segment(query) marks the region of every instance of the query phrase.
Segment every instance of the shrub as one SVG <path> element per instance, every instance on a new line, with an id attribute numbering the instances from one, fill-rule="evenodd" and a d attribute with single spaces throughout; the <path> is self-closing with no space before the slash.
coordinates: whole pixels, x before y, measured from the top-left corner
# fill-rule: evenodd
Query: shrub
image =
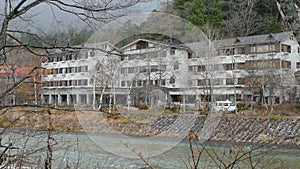
<path id="1" fill-rule="evenodd" d="M 139 105 L 139 109 L 144 110 L 148 110 L 149 108 L 148 104 L 145 102 L 140 102 Z"/>
<path id="2" fill-rule="evenodd" d="M 282 118 L 280 115 L 272 114 L 268 116 L 270 119 L 271 120 L 277 120 Z"/>
<path id="3" fill-rule="evenodd" d="M 238 103 L 237 101 L 237 106 L 238 110 L 245 110 L 245 103 L 240 101 Z"/>
<path id="4" fill-rule="evenodd" d="M 180 105 L 175 105 L 173 106 L 172 106 L 170 110 L 174 113 L 179 113 L 180 109 Z"/>

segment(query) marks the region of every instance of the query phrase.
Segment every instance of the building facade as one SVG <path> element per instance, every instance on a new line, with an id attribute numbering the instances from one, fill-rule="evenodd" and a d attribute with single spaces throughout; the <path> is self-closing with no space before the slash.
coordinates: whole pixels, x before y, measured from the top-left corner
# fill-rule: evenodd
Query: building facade
<path id="1" fill-rule="evenodd" d="M 139 39 L 125 46 L 118 48 L 107 42 L 96 44 L 88 44 L 84 46 L 93 48 L 76 51 L 49 51 L 50 57 L 41 65 L 45 68 L 43 79 L 42 98 L 43 102 L 51 104 L 63 104 L 96 105 L 100 103 L 111 103 L 131 106 L 144 102 L 154 105 L 158 102 L 192 104 L 210 101 L 225 100 L 252 102 L 272 102 L 280 103 L 297 99 L 299 95 L 299 85 L 300 65 L 299 44 L 291 31 L 279 33 L 235 38 L 215 41 L 186 44 L 174 44 L 143 39 Z"/>

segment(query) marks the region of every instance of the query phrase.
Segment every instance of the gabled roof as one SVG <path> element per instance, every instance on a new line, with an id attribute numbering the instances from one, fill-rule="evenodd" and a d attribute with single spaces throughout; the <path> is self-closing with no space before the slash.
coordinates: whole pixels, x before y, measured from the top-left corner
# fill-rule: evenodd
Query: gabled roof
<path id="1" fill-rule="evenodd" d="M 182 44 L 178 44 L 167 42 L 158 41 L 145 39 L 138 39 L 134 41 L 122 47 L 121 46 L 121 50 L 123 50 L 141 41 L 142 41 L 155 44 L 159 46 L 161 45 L 162 46 L 171 47 L 178 48 L 182 48 L 187 49 L 188 47 L 186 45 Z"/>
<path id="2" fill-rule="evenodd" d="M 105 42 L 86 43 L 85 43 L 81 45 L 74 46 L 67 48 L 63 49 L 65 48 L 48 49 L 45 51 L 49 54 L 61 54 L 65 52 L 71 52 L 83 50 L 86 48 L 87 49 L 93 49 L 93 48 L 97 49 L 97 48 L 101 50 L 105 50 L 103 49 L 101 49 L 101 45 L 104 44 L 108 45 L 113 49 L 106 52 L 110 52 L 115 51 L 121 53 L 119 49 L 109 42 L 107 41 L 103 41 Z"/>
<path id="3" fill-rule="evenodd" d="M 230 46 L 228 45 L 251 44 L 264 43 L 271 42 L 282 41 L 289 38 L 293 35 L 293 32 L 291 31 L 287 32 L 275 33 L 260 35 L 258 35 L 243 37 L 232 38 L 228 39 L 218 40 L 213 41 L 213 44 L 216 46 Z"/>

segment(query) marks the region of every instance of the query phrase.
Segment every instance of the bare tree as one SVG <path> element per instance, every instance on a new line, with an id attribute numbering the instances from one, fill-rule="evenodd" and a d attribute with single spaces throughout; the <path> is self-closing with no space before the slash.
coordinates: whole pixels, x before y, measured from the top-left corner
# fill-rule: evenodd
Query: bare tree
<path id="1" fill-rule="evenodd" d="M 84 47 L 75 47 L 71 46 L 71 35 L 65 34 L 66 26 L 58 18 L 59 13 L 73 17 L 80 21 L 79 25 L 83 23 L 91 28 L 95 29 L 104 22 L 108 22 L 127 13 L 123 9 L 131 7 L 143 0 L 137 0 L 121 1 L 117 3 L 114 1 L 83 0 L 75 1 L 51 0 L 32 0 L 34 1 L 24 0 L 17 1 L 11 0 L 5 0 L 0 2 L 1 9 L 0 16 L 0 63 L 11 64 L 9 60 L 14 60 L 12 53 L 22 51 L 26 54 L 41 57 L 55 57 L 45 51 L 51 49 L 60 49 L 64 50 L 73 49 L 81 49 Z M 47 111 L 42 110 L 43 114 L 35 114 L 37 109 L 34 109 L 23 115 L 17 115 L 13 117 L 11 124 L 4 126 L 0 133 L 1 137 L 6 139 L 1 142 L 1 149 L 0 156 L 2 160 L 1 167 L 6 168 L 14 167 L 31 166 L 35 168 L 52 168 L 52 151 L 58 146 L 56 138 L 52 138 L 52 126 L 50 122 L 49 132 L 42 132 L 27 130 L 32 119 L 26 117 L 31 114 L 45 116 Z M 0 102 L 5 101 L 6 97 L 12 93 L 28 79 L 32 78 L 35 71 L 39 68 L 35 65 L 31 70 L 21 78 L 17 79 L 5 89 L 0 92 Z M 35 17 L 40 16 L 39 10 L 45 10 L 51 12 L 47 17 L 49 25 L 44 28 L 37 21 Z M 10 132 L 9 128 L 13 128 L 17 121 L 23 121 L 19 119 L 26 119 L 30 123 L 23 124 L 24 129 L 20 130 L 14 129 Z M 41 105 L 31 104 L 25 106 L 44 108 L 50 112 L 54 107 Z M 50 36 L 52 26 L 55 31 L 63 36 L 54 38 Z M 6 105 L 0 107 L 3 110 L 12 110 L 14 106 Z M 2 118 L 6 115 L 7 111 L 1 113 Z M 22 37 L 28 37 L 29 41 L 22 39 Z M 46 125 L 44 120 L 41 125 Z M 45 157 L 43 152 L 47 152 Z"/>
<path id="2" fill-rule="evenodd" d="M 120 58 L 118 55 L 115 55 L 110 52 L 110 54 L 104 54 L 104 56 L 100 56 L 96 61 L 94 67 L 94 69 L 90 71 L 91 76 L 92 74 L 93 96 L 93 109 L 96 110 L 96 103 L 97 99 L 96 94 L 100 92 L 99 104 L 98 109 L 99 111 L 101 108 L 103 103 L 103 99 L 104 95 L 108 92 L 109 98 L 109 111 L 108 113 L 112 114 L 112 108 L 115 108 L 116 105 L 115 90 L 118 84 L 118 79 L 119 67 L 118 65 Z"/>
<path id="3" fill-rule="evenodd" d="M 235 35 L 242 36 L 247 36 L 257 31 L 257 26 L 256 22 L 257 18 L 257 14 L 255 10 L 254 9 L 258 1 L 259 0 L 233 0 L 229 5 L 229 6 L 231 13 L 230 13 L 227 21 L 226 22 L 226 31 L 227 29 L 229 35 L 232 36 L 237 36 Z"/>
<path id="4" fill-rule="evenodd" d="M 214 87 L 220 83 L 219 80 L 224 74 L 224 70 L 219 58 L 218 57 L 216 52 L 217 52 L 213 45 L 211 41 L 207 41 L 209 42 L 191 44 L 191 48 L 194 52 L 195 53 L 195 57 L 198 58 L 196 62 L 194 67 L 190 67 L 191 71 L 199 75 L 200 75 L 201 79 L 197 79 L 197 84 L 198 86 L 202 86 L 203 90 L 204 98 L 206 98 L 209 103 L 210 112 L 213 112 L 213 104 L 216 100 L 215 95 L 215 91 Z"/>
<path id="5" fill-rule="evenodd" d="M 253 106 L 254 95 L 256 94 L 259 95 L 259 99 L 260 106 L 264 106 L 269 113 L 273 113 L 273 107 L 275 104 L 276 100 L 275 96 L 279 97 L 277 101 L 283 102 L 286 98 L 279 98 L 282 97 L 278 94 L 280 90 L 286 90 L 285 86 L 289 83 L 293 82 L 292 74 L 289 70 L 291 65 L 289 61 L 282 60 L 273 58 L 259 59 L 257 55 L 253 55 L 252 60 L 246 62 L 246 79 L 245 83 L 249 90 L 251 94 L 251 110 Z M 286 69 L 283 73 L 282 69 Z"/>
<path id="6" fill-rule="evenodd" d="M 283 22 L 284 28 L 287 30 L 293 30 L 295 33 L 298 40 L 299 42 L 300 36 L 300 5 L 299 1 L 295 0 L 275 0 L 280 14 Z"/>

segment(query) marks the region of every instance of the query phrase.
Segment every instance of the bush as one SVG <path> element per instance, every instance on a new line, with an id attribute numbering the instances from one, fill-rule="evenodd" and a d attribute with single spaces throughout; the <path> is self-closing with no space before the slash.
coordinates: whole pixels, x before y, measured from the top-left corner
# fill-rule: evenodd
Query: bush
<path id="1" fill-rule="evenodd" d="M 179 113 L 180 109 L 180 105 L 175 105 L 173 106 L 172 106 L 170 110 L 174 113 Z"/>
<path id="2" fill-rule="evenodd" d="M 237 102 L 237 106 L 238 110 L 245 110 L 245 103 L 240 101 L 241 102 Z"/>
<path id="3" fill-rule="evenodd" d="M 278 120 L 284 117 L 282 117 L 282 116 L 274 114 L 272 114 L 268 116 L 270 120 Z"/>
<path id="4" fill-rule="evenodd" d="M 148 110 L 149 108 L 148 104 L 145 102 L 140 102 L 138 107 L 140 108 L 138 109 L 144 110 Z"/>

